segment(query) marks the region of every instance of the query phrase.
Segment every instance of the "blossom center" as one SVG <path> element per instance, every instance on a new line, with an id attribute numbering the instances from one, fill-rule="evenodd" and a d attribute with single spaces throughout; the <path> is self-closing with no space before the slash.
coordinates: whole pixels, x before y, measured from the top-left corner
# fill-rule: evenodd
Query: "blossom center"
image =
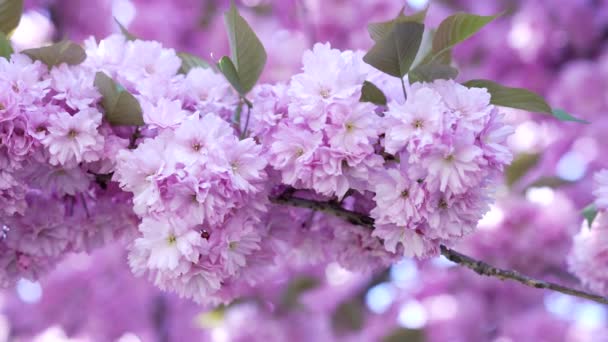
<path id="1" fill-rule="evenodd" d="M 448 207 L 447 203 L 444 198 L 440 199 L 439 204 L 438 202 L 438 207 L 441 209 L 447 209 Z"/>
<path id="2" fill-rule="evenodd" d="M 171 234 L 167 237 L 167 241 L 169 245 L 171 245 L 175 244 L 177 239 L 175 235 Z"/>
<path id="3" fill-rule="evenodd" d="M 404 189 L 401 193 L 401 197 L 404 198 L 409 198 L 409 191 L 407 188 L 405 191 Z"/>
<path id="4" fill-rule="evenodd" d="M 348 132 L 352 132 L 354 129 L 355 128 L 353 124 L 351 123 L 346 123 L 345 127 L 347 131 Z"/>
<path id="5" fill-rule="evenodd" d="M 202 149 L 202 144 L 198 142 L 196 142 L 192 144 L 192 149 L 196 152 L 200 151 L 201 147 Z"/>
<path id="6" fill-rule="evenodd" d="M 237 173 L 239 166 L 237 162 L 233 162 L 229 165 L 231 165 L 231 168 L 233 173 Z"/>
<path id="7" fill-rule="evenodd" d="M 298 148 L 295 153 L 297 157 L 299 157 L 303 155 L 304 154 L 304 150 L 302 148 Z"/>
<path id="8" fill-rule="evenodd" d="M 230 241 L 232 242 L 229 242 L 228 247 L 231 250 L 235 250 L 237 247 L 238 246 L 238 242 L 234 241 Z"/>
<path id="9" fill-rule="evenodd" d="M 445 161 L 448 162 L 453 162 L 455 158 L 453 154 L 448 155 L 446 158 L 445 156 Z"/>
<path id="10" fill-rule="evenodd" d="M 150 64 L 151 65 L 146 65 L 145 67 L 145 71 L 149 74 L 153 74 L 155 71 L 154 65 Z"/>
<path id="11" fill-rule="evenodd" d="M 320 96 L 324 99 L 328 99 L 330 96 L 330 90 L 328 88 L 324 87 L 322 87 L 319 91 Z"/>
<path id="12" fill-rule="evenodd" d="M 210 233 L 206 230 L 203 229 L 200 234 L 201 238 L 203 238 L 207 240 L 209 240 L 210 236 Z"/>
<path id="13" fill-rule="evenodd" d="M 419 119 L 417 119 L 413 121 L 412 126 L 417 129 L 420 129 L 424 127 L 424 123 L 423 120 Z"/>
<path id="14" fill-rule="evenodd" d="M 76 130 L 72 129 L 71 128 L 68 132 L 67 137 L 71 139 L 73 139 L 77 137 L 78 136 L 78 132 Z"/>

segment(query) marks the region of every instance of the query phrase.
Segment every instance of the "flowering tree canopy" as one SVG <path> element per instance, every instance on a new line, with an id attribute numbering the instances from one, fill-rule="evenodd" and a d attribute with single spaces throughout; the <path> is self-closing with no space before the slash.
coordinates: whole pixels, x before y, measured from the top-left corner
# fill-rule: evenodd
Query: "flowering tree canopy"
<path id="1" fill-rule="evenodd" d="M 562 31 L 561 41 L 576 57 L 552 57 L 556 48 L 546 41 L 523 41 L 516 31 L 558 24 L 608 28 L 607 6 L 569 1 L 551 23 L 535 23 L 552 2 L 517 2 L 517 10 L 477 2 L 455 1 L 413 9 L 396 1 L 233 1 L 100 1 L 91 5 L 80 2 L 0 0 L 0 284 L 5 290 L 0 299 L 8 339 L 50 339 L 55 334 L 104 341 L 183 341 L 187 340 L 254 341 L 599 341 L 606 336 L 605 324 L 578 325 L 562 312 L 575 308 L 594 308 L 596 321 L 608 312 L 590 303 L 608 304 L 608 234 L 608 170 L 601 146 L 605 109 L 605 56 L 593 50 L 607 37 L 588 36 L 586 45 Z M 23 31 L 43 10 L 50 11 L 55 33 L 73 39 L 23 38 Z M 595 20 L 589 23 L 569 22 L 579 11 Z M 505 38 L 520 55 L 494 47 Z M 454 13 L 450 6 L 491 15 Z M 541 40 L 543 33 L 526 32 L 523 38 Z M 602 95 L 584 93 L 588 83 Z M 206 56 L 198 41 L 214 53 Z M 223 18 L 225 33 L 216 27 Z"/>

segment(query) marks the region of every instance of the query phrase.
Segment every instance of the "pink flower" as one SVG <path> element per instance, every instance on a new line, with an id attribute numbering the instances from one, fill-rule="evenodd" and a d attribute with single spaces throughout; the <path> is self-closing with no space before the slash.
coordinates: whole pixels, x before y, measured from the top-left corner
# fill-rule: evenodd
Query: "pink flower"
<path id="1" fill-rule="evenodd" d="M 201 243 L 201 238 L 198 232 L 191 230 L 185 225 L 183 221 L 177 218 L 167 218 L 153 219 L 148 217 L 144 218 L 139 228 L 143 235 L 134 242 L 134 248 L 143 251 L 148 255 L 147 260 L 147 267 L 152 269 L 173 270 L 177 268 L 180 263 L 186 262 L 196 262 L 199 255 L 195 248 Z"/>
<path id="2" fill-rule="evenodd" d="M 576 276 L 580 278 L 584 285 L 604 296 L 608 294 L 608 269 L 606 265 L 608 261 L 608 236 L 607 232 L 608 224 L 608 217 L 605 212 L 600 212 L 595 219 L 591 227 L 584 220 L 580 232 L 575 236 L 573 246 L 568 259 L 569 268 Z"/>
<path id="3" fill-rule="evenodd" d="M 430 179 L 426 180 L 431 184 L 436 185 L 443 192 L 449 189 L 452 192 L 456 194 L 464 192 L 468 186 L 475 184 L 483 173 L 480 167 L 483 162 L 480 160 L 482 156 L 482 150 L 478 147 L 474 145 L 474 137 L 470 134 L 463 133 L 450 145 L 438 146 L 435 152 L 423 161 L 424 164 L 428 169 Z"/>
<path id="4" fill-rule="evenodd" d="M 409 179 L 397 169 L 389 169 L 377 176 L 374 181 L 376 194 L 374 198 L 376 206 L 370 213 L 376 220 L 379 224 L 392 223 L 399 226 L 410 227 L 421 219 L 422 210 L 425 197 L 425 192 L 417 181 Z"/>
<path id="5" fill-rule="evenodd" d="M 104 139 L 96 130 L 101 123 L 102 115 L 97 109 L 86 108 L 73 115 L 63 112 L 52 114 L 49 120 L 48 135 L 41 141 L 47 149 L 50 155 L 50 162 L 54 165 L 73 165 L 83 161 L 88 162 L 94 161 L 100 159 L 100 152 L 103 148 Z"/>
<path id="6" fill-rule="evenodd" d="M 193 113 L 183 110 L 181 101 L 177 100 L 169 100 L 161 97 L 155 105 L 147 101 L 141 101 L 144 122 L 152 127 L 157 127 L 162 129 L 167 128 L 175 128 L 189 116 Z"/>
<path id="7" fill-rule="evenodd" d="M 600 209 L 608 209 L 608 170 L 604 169 L 597 172 L 593 176 L 595 184 L 595 189 L 592 194 L 596 197 L 595 202 L 596 206 Z"/>
<path id="8" fill-rule="evenodd" d="M 447 109 L 438 92 L 431 88 L 425 87 L 413 88 L 414 91 L 409 94 L 407 101 L 403 105 L 396 102 L 390 102 L 386 116 L 386 128 L 385 148 L 388 153 L 395 154 L 407 145 L 410 151 L 421 148 L 433 143 L 442 134 L 443 126 L 443 122 Z"/>

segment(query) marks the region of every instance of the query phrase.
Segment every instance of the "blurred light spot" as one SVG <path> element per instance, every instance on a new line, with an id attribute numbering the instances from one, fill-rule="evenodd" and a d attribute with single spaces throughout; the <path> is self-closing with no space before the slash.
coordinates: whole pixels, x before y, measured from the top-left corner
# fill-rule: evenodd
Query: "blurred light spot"
<path id="1" fill-rule="evenodd" d="M 420 10 L 426 7 L 429 1 L 430 0 L 407 0 L 408 4 L 413 8 L 417 10 Z"/>
<path id="2" fill-rule="evenodd" d="M 226 342 L 230 341 L 230 337 L 228 331 L 223 327 L 219 328 L 216 328 L 212 330 L 211 336 L 211 340 L 215 342 Z"/>
<path id="3" fill-rule="evenodd" d="M 542 205 L 548 205 L 552 203 L 555 195 L 554 191 L 548 187 L 534 187 L 526 190 L 526 199 L 531 202 Z"/>
<path id="4" fill-rule="evenodd" d="M 329 264 L 326 268 L 325 272 L 326 278 L 329 284 L 334 286 L 338 286 L 344 284 L 353 277 L 353 273 L 340 266 L 339 264 L 334 262 Z"/>
<path id="5" fill-rule="evenodd" d="M 417 284 L 418 276 L 418 271 L 416 263 L 411 259 L 404 259 L 390 268 L 390 276 L 395 285 L 401 288 L 410 288 Z"/>
<path id="6" fill-rule="evenodd" d="M 3 315 L 0 315 L 0 341 L 9 341 L 10 323 L 7 317 Z"/>
<path id="7" fill-rule="evenodd" d="M 544 301 L 545 308 L 551 313 L 560 318 L 565 319 L 571 319 L 571 315 L 573 311 L 576 301 L 573 297 L 562 294 L 556 293 L 551 293 L 545 296 Z"/>
<path id="8" fill-rule="evenodd" d="M 514 341 L 510 338 L 502 336 L 500 336 L 493 340 L 493 342 L 512 342 Z"/>
<path id="9" fill-rule="evenodd" d="M 395 288 L 389 283 L 382 283 L 375 286 L 368 290 L 366 294 L 366 303 L 369 309 L 375 313 L 380 314 L 385 312 L 391 305 L 394 301 L 395 297 Z"/>
<path id="10" fill-rule="evenodd" d="M 16 287 L 19 298 L 23 301 L 29 303 L 34 303 L 38 302 L 41 298 L 42 294 L 42 289 L 41 285 L 37 282 L 32 282 L 26 279 L 21 278 L 17 283 Z"/>
<path id="11" fill-rule="evenodd" d="M 435 267 L 442 268 L 450 268 L 455 266 L 456 264 L 449 260 L 443 256 L 440 256 L 442 257 L 435 258 L 431 260 L 431 262 Z"/>
<path id="12" fill-rule="evenodd" d="M 39 12 L 30 10 L 24 13 L 21 18 L 18 26 L 11 37 L 14 47 L 19 51 L 25 49 L 39 47 L 50 43 L 54 31 L 54 27 L 50 19 Z"/>
<path id="13" fill-rule="evenodd" d="M 263 0 L 242 0 L 243 5 L 249 7 L 254 7 L 259 6 L 263 4 Z"/>
<path id="14" fill-rule="evenodd" d="M 513 22 L 513 24 L 507 38 L 509 46 L 519 51 L 522 59 L 529 61 L 536 57 L 538 51 L 544 41 L 543 33 L 538 30 L 535 30 L 531 23 L 527 19 L 517 18 Z"/>
<path id="15" fill-rule="evenodd" d="M 418 329 L 424 327 L 427 321 L 427 315 L 424 306 L 418 301 L 414 300 L 410 300 L 402 306 L 398 316 L 398 321 L 401 326 L 405 328 Z"/>
<path id="16" fill-rule="evenodd" d="M 590 328 L 600 328 L 604 326 L 606 319 L 608 319 L 608 313 L 602 305 L 593 303 L 584 303 L 570 296 L 556 293 L 553 293 L 546 296 L 544 302 L 547 310 L 556 316 L 562 319 L 575 322 L 577 327 L 589 329 Z"/>
<path id="17" fill-rule="evenodd" d="M 129 0 L 114 0 L 112 4 L 112 14 L 116 20 L 122 24 L 123 26 L 128 27 L 134 19 L 136 15 L 136 8 L 133 3 Z"/>
<path id="18" fill-rule="evenodd" d="M 478 227 L 481 229 L 493 229 L 497 227 L 502 221 L 504 217 L 504 213 L 501 209 L 494 205 L 490 205 L 490 211 L 487 212 L 478 223 Z"/>
<path id="19" fill-rule="evenodd" d="M 575 319 L 577 326 L 588 328 L 598 328 L 603 327 L 607 318 L 607 314 L 606 310 L 602 305 L 594 303 L 579 303 L 575 315 Z"/>
<path id="20" fill-rule="evenodd" d="M 556 171 L 557 175 L 563 179 L 571 181 L 575 181 L 581 179 L 584 175 L 586 171 L 587 167 L 587 163 L 585 159 L 578 152 L 570 151 L 562 156 L 558 163 L 556 167 Z"/>
<path id="21" fill-rule="evenodd" d="M 508 139 L 509 145 L 516 151 L 527 151 L 531 149 L 538 143 L 539 139 L 539 125 L 531 121 L 526 121 L 521 124 L 517 127 L 515 131 Z"/>
<path id="22" fill-rule="evenodd" d="M 453 318 L 457 315 L 458 311 L 458 303 L 452 295 L 443 294 L 427 298 L 424 302 L 429 314 L 428 315 L 430 320 L 448 320 Z"/>
<path id="23" fill-rule="evenodd" d="M 67 338 L 66 334 L 62 328 L 56 325 L 49 327 L 38 335 L 32 340 L 35 342 L 65 342 L 76 341 L 78 340 Z"/>
<path id="24" fill-rule="evenodd" d="M 141 342 L 142 340 L 137 336 L 133 333 L 128 332 L 124 334 L 116 341 L 119 342 Z"/>

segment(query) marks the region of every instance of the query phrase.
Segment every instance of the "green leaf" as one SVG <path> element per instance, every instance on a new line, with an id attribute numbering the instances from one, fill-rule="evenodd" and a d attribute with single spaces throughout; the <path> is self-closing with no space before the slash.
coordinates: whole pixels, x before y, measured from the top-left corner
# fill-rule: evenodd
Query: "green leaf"
<path id="1" fill-rule="evenodd" d="M 211 66 L 207 62 L 200 58 L 191 54 L 181 52 L 176 54 L 180 57 L 182 63 L 178 73 L 186 74 L 193 68 L 198 68 L 196 67 L 204 68 L 208 68 Z"/>
<path id="2" fill-rule="evenodd" d="M 3 32 L 0 32 L 0 57 L 4 57 L 8 60 L 13 53 L 14 52 L 10 41 L 7 37 Z"/>
<path id="3" fill-rule="evenodd" d="M 585 120 L 579 119 L 573 116 L 562 109 L 553 109 L 551 113 L 553 114 L 553 116 L 562 121 L 571 121 L 581 123 L 588 124 L 591 123 Z"/>
<path id="4" fill-rule="evenodd" d="M 458 70 L 446 64 L 434 63 L 429 64 L 425 64 L 419 65 L 413 68 L 408 74 L 408 79 L 410 83 L 419 82 L 431 82 L 438 79 L 452 79 L 456 78 L 458 74 Z"/>
<path id="5" fill-rule="evenodd" d="M 136 36 L 131 33 L 115 18 L 114 19 L 115 21 L 119 27 L 120 30 L 122 34 L 128 41 L 132 41 L 138 39 Z"/>
<path id="6" fill-rule="evenodd" d="M 592 203 L 586 207 L 582 210 L 582 214 L 583 216 L 587 221 L 589 228 L 591 228 L 593 222 L 597 216 L 598 212 L 597 208 L 596 208 L 595 204 Z"/>
<path id="7" fill-rule="evenodd" d="M 115 126 L 139 126 L 144 125 L 142 109 L 139 103 L 135 97 L 119 85 L 111 78 L 103 72 L 97 72 L 95 79 L 94 84 L 98 89 L 102 96 L 102 106 L 105 112 L 105 119 L 111 124 Z"/>
<path id="8" fill-rule="evenodd" d="M 536 112 L 551 113 L 551 108 L 542 97 L 526 89 L 520 88 L 512 88 L 504 86 L 492 81 L 486 80 L 471 80 L 464 83 L 466 87 L 486 88 L 491 95 L 491 103 L 496 105 Z"/>
<path id="9" fill-rule="evenodd" d="M 398 22 L 393 25 L 391 32 L 375 44 L 367 54 L 363 58 L 364 61 L 379 70 L 394 77 L 402 78 L 407 73 L 415 58 L 421 42 L 424 29 L 424 25 L 414 22 Z"/>
<path id="10" fill-rule="evenodd" d="M 540 178 L 533 182 L 528 186 L 528 188 L 535 187 L 544 187 L 557 188 L 562 186 L 569 185 L 575 183 L 572 181 L 566 180 L 562 178 L 554 176 L 546 176 Z"/>
<path id="11" fill-rule="evenodd" d="M 302 276 L 290 281 L 287 287 L 282 296 L 281 304 L 283 308 L 288 309 L 293 309 L 298 305 L 299 297 L 305 292 L 315 288 L 320 285 L 319 280 L 315 278 Z"/>
<path id="12" fill-rule="evenodd" d="M 507 185 L 511 186 L 518 180 L 522 177 L 537 164 L 540 159 L 540 154 L 536 153 L 521 153 L 515 158 L 511 164 L 505 171 L 506 181 Z"/>
<path id="13" fill-rule="evenodd" d="M 23 0 L 0 0 L 0 32 L 4 33 L 8 37 L 10 37 L 15 28 L 18 26 L 23 10 Z"/>
<path id="14" fill-rule="evenodd" d="M 342 332 L 349 331 L 354 331 L 359 330 L 363 327 L 364 319 L 364 310 L 363 303 L 359 300 L 353 300 L 344 302 L 338 306 L 332 317 L 332 324 L 335 330 Z"/>
<path id="15" fill-rule="evenodd" d="M 65 63 L 69 65 L 77 65 L 83 62 L 86 58 L 86 53 L 82 47 L 70 41 L 64 41 L 45 47 L 25 50 L 21 52 L 27 55 L 34 60 L 38 60 L 45 64 L 50 68 Z"/>
<path id="16" fill-rule="evenodd" d="M 421 11 L 409 16 L 404 15 L 405 6 L 403 7 L 399 15 L 395 18 L 391 20 L 383 22 L 372 23 L 368 24 L 367 28 L 371 38 L 375 41 L 379 41 L 391 32 L 395 23 L 402 22 L 418 22 L 423 24 L 427 14 L 428 7 Z"/>
<path id="17" fill-rule="evenodd" d="M 361 92 L 360 102 L 369 102 L 378 105 L 387 105 L 387 99 L 383 92 L 374 84 L 368 81 L 364 81 Z"/>
<path id="18" fill-rule="evenodd" d="M 264 68 L 267 58 L 267 54 L 261 42 L 249 25 L 239 13 L 233 1 L 229 10 L 225 15 L 225 23 L 227 28 L 232 60 L 236 70 L 240 83 L 240 90 L 236 90 L 243 96 L 251 90 L 258 80 Z"/>
<path id="19" fill-rule="evenodd" d="M 424 330 L 418 329 L 397 328 L 387 336 L 384 337 L 382 341 L 385 342 L 425 342 L 425 337 Z"/>
<path id="20" fill-rule="evenodd" d="M 513 88 L 504 86 L 489 80 L 471 80 L 462 84 L 467 87 L 486 88 L 491 95 L 491 103 L 500 106 L 525 110 L 532 112 L 546 113 L 551 115 L 562 121 L 572 121 L 582 123 L 590 123 L 574 117 L 568 113 L 561 109 L 552 109 L 543 98 L 539 95 L 526 89 L 520 88 Z"/>
<path id="21" fill-rule="evenodd" d="M 228 81 L 238 93 L 242 95 L 247 94 L 243 87 L 236 68 L 234 64 L 230 58 L 225 56 L 220 59 L 217 65 L 219 69 Z"/>
<path id="22" fill-rule="evenodd" d="M 499 16 L 480 16 L 463 13 L 457 13 L 447 18 L 441 22 L 433 38 L 432 55 L 431 60 L 434 60 L 448 51 L 457 44 L 465 40 L 474 34 L 487 24 Z"/>

